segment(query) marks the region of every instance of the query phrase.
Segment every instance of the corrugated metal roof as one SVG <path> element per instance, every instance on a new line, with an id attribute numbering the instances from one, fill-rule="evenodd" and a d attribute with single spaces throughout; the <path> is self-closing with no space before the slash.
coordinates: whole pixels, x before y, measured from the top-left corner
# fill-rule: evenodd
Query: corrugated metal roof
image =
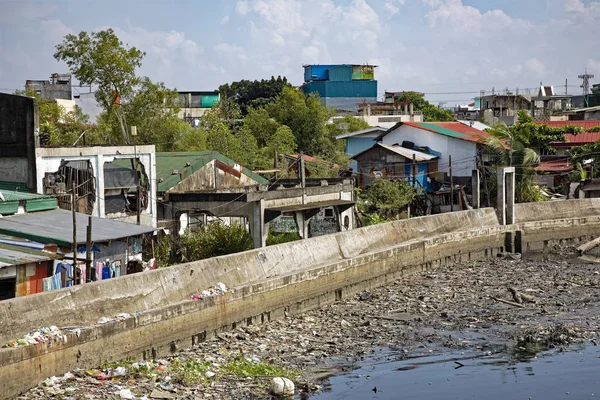
<path id="1" fill-rule="evenodd" d="M 23 182 L 1 181 L 0 182 L 0 190 L 6 190 L 15 191 L 28 192 L 29 190 L 27 184 Z"/>
<path id="2" fill-rule="evenodd" d="M 429 154 L 406 148 L 401 146 L 393 145 L 389 145 L 382 143 L 378 143 L 378 145 L 384 148 L 402 156 L 411 160 L 412 160 L 414 154 L 416 161 L 428 161 L 433 159 L 438 158 L 438 156 Z"/>
<path id="3" fill-rule="evenodd" d="M 376 144 L 371 147 L 356 154 L 351 157 L 353 159 L 369 151 L 378 146 L 402 156 L 412 161 L 413 153 L 415 156 L 415 160 L 419 162 L 424 161 L 428 161 L 439 157 L 438 156 L 426 153 L 396 145 L 388 145 L 381 142 L 377 142 Z"/>
<path id="4" fill-rule="evenodd" d="M 50 210 L 57 208 L 57 200 L 55 197 L 41 194 L 22 192 L 20 191 L 0 190 L 0 215 L 8 215 L 17 213 L 21 202 L 25 202 L 24 207 L 27 212 Z"/>
<path id="5" fill-rule="evenodd" d="M 467 141 L 478 142 L 483 138 L 490 136 L 487 132 L 479 130 L 459 122 L 423 122 L 419 123 L 411 122 L 404 122 L 403 124 L 426 130 L 448 136 Z"/>
<path id="6" fill-rule="evenodd" d="M 573 120 L 571 121 L 545 121 L 536 122 L 537 125 L 547 125 L 554 128 L 560 128 L 568 126 L 573 126 L 582 127 L 586 132 L 590 129 L 595 127 L 600 126 L 600 120 Z"/>
<path id="7" fill-rule="evenodd" d="M 491 128 L 490 126 L 478 121 L 460 120 L 457 121 L 461 123 L 464 125 L 470 126 L 478 130 L 483 131 L 486 129 L 490 129 Z"/>
<path id="8" fill-rule="evenodd" d="M 156 153 L 156 163 L 157 189 L 159 193 L 163 193 L 176 185 L 184 179 L 200 169 L 213 160 L 219 160 L 233 167 L 236 165 L 235 161 L 215 151 L 204 151 L 200 152 L 162 152 Z M 250 170 L 242 167 L 241 172 L 259 183 L 264 184 L 268 182 L 266 179 L 256 174 Z"/>
<path id="9" fill-rule="evenodd" d="M 338 140 L 356 136 L 360 136 L 362 135 L 375 133 L 376 134 L 382 133 L 387 131 L 387 128 L 379 127 L 381 126 L 377 126 L 375 127 L 371 127 L 363 130 L 357 131 L 352 132 L 341 135 L 334 137 Z"/>
<path id="10" fill-rule="evenodd" d="M 26 249 L 10 245 L 0 244 L 0 268 L 13 265 L 18 265 L 46 261 L 58 258 L 57 256 L 52 254 L 34 250 Z"/>
<path id="11" fill-rule="evenodd" d="M 0 218 L 0 233 L 32 240 L 42 243 L 52 243 L 61 246 L 71 248 L 73 237 L 72 215 L 71 211 L 56 209 L 55 210 L 35 212 L 35 213 L 18 214 Z M 138 225 L 104 218 L 92 217 L 92 239 L 93 243 L 109 241 L 153 232 L 154 228 L 143 225 Z M 78 244 L 86 243 L 86 233 L 89 215 L 76 213 L 77 233 L 77 240 Z"/>
<path id="12" fill-rule="evenodd" d="M 567 159 L 563 159 L 561 160 L 555 160 L 541 161 L 539 165 L 535 169 L 536 171 L 541 172 L 547 172 L 551 173 L 556 172 L 571 172 L 574 168 L 573 164 Z"/>
<path id="13" fill-rule="evenodd" d="M 586 132 L 575 135 L 571 134 L 565 134 L 566 144 L 571 145 L 581 145 L 590 143 L 594 143 L 600 140 L 600 132 Z M 555 143 L 559 145 L 562 143 Z"/>

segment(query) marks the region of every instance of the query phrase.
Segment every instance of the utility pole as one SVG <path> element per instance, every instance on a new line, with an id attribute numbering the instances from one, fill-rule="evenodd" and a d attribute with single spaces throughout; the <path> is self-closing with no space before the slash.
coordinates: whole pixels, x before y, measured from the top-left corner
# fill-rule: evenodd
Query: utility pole
<path id="1" fill-rule="evenodd" d="M 277 168 L 278 170 L 278 155 L 276 149 L 274 152 L 274 161 L 273 165 L 275 170 L 276 170 L 274 176 L 276 180 L 278 177 Z"/>
<path id="2" fill-rule="evenodd" d="M 590 106 L 589 105 L 587 97 L 589 90 L 589 80 L 595 77 L 594 76 L 593 74 L 589 74 L 587 73 L 587 69 L 585 69 L 585 73 L 581 75 L 578 76 L 578 78 L 583 80 L 582 85 L 580 86 L 583 90 L 583 95 L 584 107 Z"/>
<path id="3" fill-rule="evenodd" d="M 453 156 L 449 155 L 449 167 L 450 187 L 450 211 L 453 212 L 453 202 L 454 190 L 453 183 L 452 164 L 452 157 Z"/>
<path id="4" fill-rule="evenodd" d="M 417 169 L 416 160 L 416 156 L 414 153 L 412 159 L 412 164 L 411 168 L 412 172 L 412 181 L 413 187 L 416 187 L 416 181 Z"/>
<path id="5" fill-rule="evenodd" d="M 76 181 L 75 178 L 72 182 L 72 205 L 71 203 L 72 212 L 73 246 L 73 276 L 75 279 L 75 271 L 77 263 L 77 232 L 76 209 L 77 202 L 76 189 Z"/>
<path id="6" fill-rule="evenodd" d="M 137 136 L 137 126 L 131 126 L 131 134 L 133 138 L 134 146 L 135 173 L 136 189 L 136 222 L 139 226 L 141 222 L 141 213 L 140 184 L 140 178 L 138 174 L 138 167 L 139 167 L 138 163 L 136 143 L 135 136 Z"/>
<path id="7" fill-rule="evenodd" d="M 568 95 L 568 79 L 565 79 L 565 95 Z"/>
<path id="8" fill-rule="evenodd" d="M 91 282 L 91 254 L 92 248 L 91 250 L 92 242 L 92 216 L 90 215 L 88 219 L 87 233 L 86 238 L 86 282 Z"/>
<path id="9" fill-rule="evenodd" d="M 305 165 L 305 161 L 303 157 L 303 153 L 300 153 L 299 158 L 299 163 L 298 167 L 299 175 L 301 181 L 301 185 L 304 190 L 306 182 Z"/>

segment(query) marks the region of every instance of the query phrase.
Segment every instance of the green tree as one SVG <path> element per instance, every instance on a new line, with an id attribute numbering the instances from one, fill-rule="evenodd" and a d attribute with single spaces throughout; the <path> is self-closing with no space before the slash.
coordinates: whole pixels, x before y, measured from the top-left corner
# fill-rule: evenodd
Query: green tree
<path id="1" fill-rule="evenodd" d="M 552 128 L 545 125 L 536 125 L 533 120 L 523 109 L 518 115 L 518 124 L 508 127 L 505 123 L 500 123 L 487 130 L 490 135 L 484 142 L 495 157 L 495 163 L 499 166 L 515 166 L 516 183 L 515 194 L 517 202 L 530 202 L 543 200 L 535 181 L 535 172 L 534 167 L 540 163 L 540 151 L 551 153 L 555 150 L 549 145 L 554 142 L 565 142 L 564 133 L 578 133 L 580 128 L 569 126 L 561 128 Z"/>
<path id="2" fill-rule="evenodd" d="M 278 154 L 293 154 L 295 151 L 297 146 L 295 140 L 294 134 L 290 128 L 284 125 L 278 127 L 275 133 L 269 138 L 267 142 L 267 146 L 269 153 L 273 154 L 275 152 Z"/>
<path id="3" fill-rule="evenodd" d="M 38 108 L 38 114 L 40 130 L 40 142 L 42 146 L 73 146 L 76 142 L 79 144 L 101 144 L 102 140 L 95 126 L 91 125 L 89 120 L 89 116 L 83 112 L 81 108 L 76 105 L 74 110 L 68 112 L 53 99 L 42 98 L 34 92 L 18 91 L 14 94 L 35 98 Z"/>
<path id="4" fill-rule="evenodd" d="M 120 105 L 115 105 L 123 115 L 127 116 L 128 126 L 137 126 L 137 136 L 130 139 L 130 143 L 145 144 L 155 144 L 158 151 L 172 151 L 177 147 L 177 143 L 183 136 L 188 135 L 193 128 L 187 123 L 178 118 L 178 96 L 176 91 L 169 89 L 161 82 L 152 82 L 148 77 L 141 77 L 134 89 L 128 101 L 122 101 Z M 104 111 L 98 118 L 98 127 L 109 144 L 120 144 L 124 142 L 121 133 L 121 124 L 116 113 Z"/>
<path id="5" fill-rule="evenodd" d="M 259 146 L 262 147 L 266 146 L 271 137 L 276 133 L 280 125 L 275 119 L 270 116 L 268 112 L 263 106 L 259 108 L 250 108 L 247 114 L 244 118 L 243 123 L 244 127 L 247 128 L 256 139 Z"/>
<path id="6" fill-rule="evenodd" d="M 267 113 L 280 124 L 288 126 L 294 134 L 298 149 L 302 151 L 306 154 L 315 155 L 321 155 L 327 148 L 327 142 L 331 142 L 331 138 L 326 135 L 325 126 L 327 121 L 331 116 L 331 111 L 321 105 L 320 99 L 318 95 L 314 94 L 307 96 L 300 90 L 285 86 L 276 100 L 266 106 Z"/>
<path id="7" fill-rule="evenodd" d="M 243 80 L 229 84 L 224 84 L 219 87 L 219 91 L 221 98 L 230 99 L 238 105 L 241 111 L 242 115 L 246 115 L 250 108 L 258 108 L 270 103 L 276 99 L 280 94 L 284 87 L 291 87 L 286 78 L 280 76 L 276 78 L 273 77 L 269 80 L 254 80 L 256 81 Z"/>
<path id="8" fill-rule="evenodd" d="M 423 122 L 437 122 L 454 121 L 454 116 L 450 110 L 443 110 L 428 102 L 422 95 L 415 92 L 403 92 L 405 93 L 394 100 L 401 102 L 409 101 L 413 104 L 414 110 L 423 113 Z"/>
<path id="9" fill-rule="evenodd" d="M 76 35 L 70 34 L 66 35 L 61 44 L 56 46 L 55 59 L 65 62 L 74 76 L 82 83 L 96 86 L 95 98 L 105 112 L 113 114 L 118 121 L 123 139 L 126 143 L 130 143 L 127 116 L 120 105 L 135 95 L 135 87 L 140 83 L 135 71 L 140 66 L 145 53 L 133 47 L 128 47 L 121 42 L 112 29 L 89 33 L 83 31 Z"/>
<path id="10" fill-rule="evenodd" d="M 381 218 L 389 218 L 397 216 L 403 210 L 417 197 L 417 192 L 415 188 L 411 186 L 406 180 L 397 181 L 386 179 L 379 179 L 368 189 L 364 195 L 364 209 L 377 212 Z"/>
<path id="11" fill-rule="evenodd" d="M 249 250 L 253 248 L 253 240 L 250 234 L 243 225 L 237 224 L 225 225 L 218 221 L 214 221 L 201 228 L 199 232 L 187 232 L 181 236 L 177 251 L 181 261 L 187 262 L 239 252 Z"/>

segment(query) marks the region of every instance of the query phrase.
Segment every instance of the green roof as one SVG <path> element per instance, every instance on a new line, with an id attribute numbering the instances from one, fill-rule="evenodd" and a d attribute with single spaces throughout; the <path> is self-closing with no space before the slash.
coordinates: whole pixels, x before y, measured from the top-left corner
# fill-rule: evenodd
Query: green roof
<path id="1" fill-rule="evenodd" d="M 438 124 L 421 122 L 419 123 L 415 123 L 415 124 L 435 132 L 448 136 L 458 138 L 469 138 L 469 136 L 465 134 L 452 130 Z"/>
<path id="2" fill-rule="evenodd" d="M 162 193 L 167 191 L 189 176 L 203 167 L 213 160 L 218 160 L 232 166 L 236 165 L 235 161 L 215 151 L 204 151 L 200 152 L 162 152 L 156 153 L 157 192 Z M 268 182 L 266 179 L 246 168 L 242 168 L 241 172 L 257 182 L 263 184 Z"/>
<path id="3" fill-rule="evenodd" d="M 58 207 L 56 198 L 52 196 L 40 194 L 15 191 L 0 189 L 0 215 L 16 214 L 18 211 L 20 202 L 24 203 L 25 211 L 30 212 L 50 210 L 54 209 Z"/>
<path id="4" fill-rule="evenodd" d="M 29 191 L 29 189 L 26 183 L 22 182 L 2 181 L 0 181 L 0 190 L 21 191 Z"/>

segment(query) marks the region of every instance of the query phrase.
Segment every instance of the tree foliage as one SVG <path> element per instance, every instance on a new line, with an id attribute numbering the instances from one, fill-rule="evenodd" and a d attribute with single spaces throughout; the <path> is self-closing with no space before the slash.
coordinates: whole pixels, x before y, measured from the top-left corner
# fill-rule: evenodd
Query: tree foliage
<path id="1" fill-rule="evenodd" d="M 382 217 L 387 218 L 392 217 L 397 215 L 417 197 L 417 192 L 415 188 L 411 186 L 406 180 L 397 181 L 386 179 L 378 179 L 371 187 L 367 189 L 364 195 L 364 204 L 366 210 L 375 211 Z"/>
<path id="2" fill-rule="evenodd" d="M 103 111 L 98 118 L 98 135 L 105 144 L 156 144 L 158 151 L 177 150 L 179 140 L 191 137 L 190 126 L 177 118 L 178 111 L 177 92 L 168 88 L 161 82 L 153 82 L 147 77 L 139 77 L 135 70 L 141 66 L 145 53 L 137 48 L 126 45 L 119 39 L 112 29 L 102 31 L 89 33 L 82 30 L 78 35 L 70 34 L 66 35 L 61 43 L 56 46 L 55 58 L 66 63 L 74 76 L 80 83 L 93 85 L 95 93 L 95 97 Z M 135 139 L 130 137 L 130 126 L 136 126 L 138 135 Z"/>
<path id="3" fill-rule="evenodd" d="M 219 86 L 219 91 L 221 98 L 230 99 L 238 105 L 241 111 L 242 115 L 246 115 L 250 108 L 258 108 L 267 105 L 276 99 L 281 93 L 284 87 L 291 87 L 286 77 L 277 76 L 277 78 L 271 77 L 271 80 L 254 80 L 256 81 L 243 80 Z"/>
<path id="4" fill-rule="evenodd" d="M 90 124 L 89 116 L 82 111 L 77 105 L 73 111 L 68 111 L 53 99 L 40 98 L 35 92 L 27 91 L 16 91 L 15 94 L 35 98 L 38 108 L 38 113 L 40 132 L 40 142 L 42 146 L 54 147 L 57 146 L 72 146 L 76 143 L 81 144 L 85 143 L 89 145 L 102 144 L 102 138 L 94 125 Z"/>
<path id="5" fill-rule="evenodd" d="M 267 105 L 266 109 L 270 117 L 276 121 L 281 125 L 285 125 L 289 127 L 295 135 L 295 139 L 298 146 L 298 150 L 311 155 L 321 155 L 328 159 L 327 148 L 327 142 L 331 142 L 331 138 L 326 135 L 325 125 L 331 116 L 331 111 L 321 105 L 320 99 L 318 95 L 312 94 L 307 96 L 300 90 L 289 87 L 284 87 L 281 93 L 274 102 Z"/>
<path id="6" fill-rule="evenodd" d="M 235 223 L 230 225 L 226 225 L 218 221 L 213 221 L 204 226 L 197 232 L 187 232 L 181 236 L 177 249 L 180 261 L 187 262 L 239 252 L 249 250 L 253 248 L 253 240 L 250 234 L 244 226 Z"/>
<path id="7" fill-rule="evenodd" d="M 54 56 L 57 60 L 65 62 L 74 76 L 82 83 L 96 86 L 95 98 L 105 112 L 112 112 L 118 120 L 124 140 L 129 144 L 129 135 L 126 115 L 119 106 L 120 101 L 127 99 L 134 95 L 134 88 L 140 83 L 135 71 L 140 66 L 145 53 L 133 47 L 127 47 L 121 42 L 112 29 L 89 33 L 82 31 L 78 35 L 70 34 L 66 35 L 61 44 L 57 45 Z"/>
<path id="8" fill-rule="evenodd" d="M 533 119 L 525 111 L 521 110 L 518 115 L 518 123 L 510 127 L 503 123 L 497 124 L 488 130 L 489 136 L 484 141 L 491 153 L 495 155 L 495 163 L 499 166 L 514 166 L 516 178 L 516 202 L 525 202 L 541 201 L 543 199 L 535 182 L 535 172 L 534 167 L 540 163 L 540 151 L 548 153 L 555 152 L 550 143 L 565 142 L 564 133 L 579 133 L 581 128 L 570 126 L 559 128 L 553 128 L 546 125 L 536 125 Z"/>
<path id="9" fill-rule="evenodd" d="M 439 108 L 425 100 L 423 96 L 415 92 L 404 92 L 403 95 L 396 99 L 396 101 L 403 102 L 407 101 L 413 103 L 414 111 L 418 111 L 422 113 L 424 122 L 441 122 L 454 121 L 454 116 L 450 110 L 444 110 Z"/>

